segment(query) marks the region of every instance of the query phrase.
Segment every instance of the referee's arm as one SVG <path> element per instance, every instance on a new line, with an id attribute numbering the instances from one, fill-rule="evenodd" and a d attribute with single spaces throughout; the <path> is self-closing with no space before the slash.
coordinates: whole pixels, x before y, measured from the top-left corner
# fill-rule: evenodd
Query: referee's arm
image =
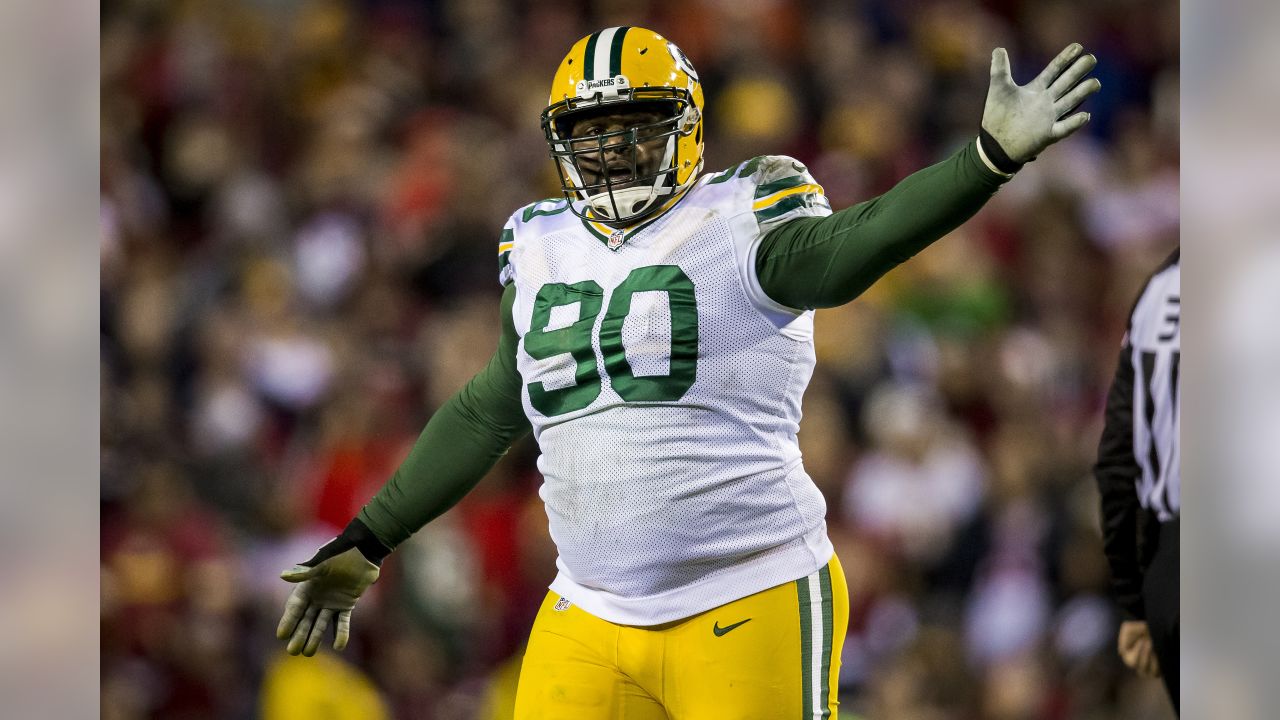
<path id="1" fill-rule="evenodd" d="M 1134 375 L 1131 346 L 1126 342 L 1120 354 L 1116 372 L 1106 401 L 1105 424 L 1094 472 L 1101 497 L 1103 547 L 1111 569 L 1111 587 L 1114 598 L 1130 619 L 1145 619 L 1145 613 L 1141 597 L 1142 570 L 1139 558 L 1139 519 L 1143 512 L 1135 486 L 1141 471 L 1133 452 L 1133 415 Z"/>

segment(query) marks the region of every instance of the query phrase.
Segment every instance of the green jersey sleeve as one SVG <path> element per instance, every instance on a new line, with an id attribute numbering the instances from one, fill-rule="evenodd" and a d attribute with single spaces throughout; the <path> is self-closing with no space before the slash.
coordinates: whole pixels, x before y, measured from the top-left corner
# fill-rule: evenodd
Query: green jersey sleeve
<path id="1" fill-rule="evenodd" d="M 790 216 L 786 222 L 770 226 L 761 221 L 762 237 L 754 265 L 761 288 L 773 301 L 794 309 L 834 307 L 851 301 L 891 269 L 902 263 L 973 216 L 1008 178 L 989 168 L 980 157 L 976 139 L 945 160 L 908 176 L 883 195 L 828 215 Z"/>
<path id="2" fill-rule="evenodd" d="M 502 297 L 502 331 L 497 350 L 486 366 L 432 416 L 407 457 L 390 479 L 357 516 L 387 548 L 394 548 L 427 523 L 447 511 L 472 489 L 514 442 L 530 430 L 521 401 L 522 383 L 514 361 L 518 340 L 511 317 L 516 288 L 509 284 Z"/>

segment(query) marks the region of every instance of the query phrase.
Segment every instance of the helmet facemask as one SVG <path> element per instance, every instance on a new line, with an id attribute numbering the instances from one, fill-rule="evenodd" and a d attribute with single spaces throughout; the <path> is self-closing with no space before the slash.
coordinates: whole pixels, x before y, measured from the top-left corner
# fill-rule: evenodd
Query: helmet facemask
<path id="1" fill-rule="evenodd" d="M 686 188 L 697 174 L 696 169 L 683 185 L 678 182 L 677 173 L 690 159 L 681 157 L 679 139 L 694 132 L 700 119 L 698 111 L 685 91 L 673 88 L 639 88 L 623 90 L 618 100 L 590 102 L 571 97 L 548 108 L 542 123 L 561 181 L 563 193 L 571 200 L 580 199 L 587 201 L 581 210 L 570 203 L 573 212 L 584 218 L 616 225 L 623 225 L 639 219 L 656 209 L 662 202 Z M 640 111 L 657 112 L 659 119 L 618 130 L 573 137 L 570 130 L 577 121 L 597 116 L 611 116 Z M 641 161 L 642 154 L 652 154 L 657 160 Z"/>

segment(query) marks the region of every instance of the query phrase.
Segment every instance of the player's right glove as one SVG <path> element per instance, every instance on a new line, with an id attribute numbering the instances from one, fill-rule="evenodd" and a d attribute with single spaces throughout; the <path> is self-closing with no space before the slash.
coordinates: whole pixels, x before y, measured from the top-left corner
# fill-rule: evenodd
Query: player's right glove
<path id="1" fill-rule="evenodd" d="M 1066 116 L 1102 86 L 1099 80 L 1085 77 L 1096 64 L 1096 58 L 1092 54 L 1082 55 L 1084 47 L 1074 42 L 1057 55 L 1033 81 L 1023 86 L 1016 85 L 1011 76 L 1008 55 L 1004 48 L 996 48 L 992 53 L 991 78 L 981 123 L 980 145 L 988 161 L 1003 173 L 1011 175 L 1049 146 L 1071 135 L 1085 125 L 1091 117 L 1087 112 L 1079 112 Z"/>
<path id="2" fill-rule="evenodd" d="M 318 550 L 312 558 L 281 573 L 281 578 L 296 585 L 287 601 L 276 632 L 277 639 L 288 640 L 286 650 L 292 655 L 314 656 L 330 627 L 335 626 L 334 649 L 340 651 L 347 645 L 350 633 L 351 614 L 357 600 L 379 577 L 379 564 L 390 551 L 380 543 L 359 519 L 354 519 L 339 536 Z"/>

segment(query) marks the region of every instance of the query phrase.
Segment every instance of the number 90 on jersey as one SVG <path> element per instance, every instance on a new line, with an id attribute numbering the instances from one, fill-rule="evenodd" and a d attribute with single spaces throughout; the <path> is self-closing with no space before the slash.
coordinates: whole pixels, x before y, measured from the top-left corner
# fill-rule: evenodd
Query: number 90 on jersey
<path id="1" fill-rule="evenodd" d="M 575 385 L 548 390 L 540 380 L 527 385 L 531 405 L 544 415 L 550 417 L 584 409 L 601 394 L 603 380 L 607 377 L 613 389 L 627 402 L 678 401 L 695 382 L 698 351 L 698 317 L 693 283 L 680 267 L 673 265 L 655 265 L 636 268 L 610 294 L 608 306 L 604 306 L 605 293 L 599 284 L 589 279 L 575 283 L 547 283 L 539 289 L 535 299 L 529 331 L 524 336 L 524 349 L 531 358 L 542 360 L 565 354 L 572 355 Z M 623 338 L 623 325 L 632 308 L 632 299 L 637 292 L 666 292 L 670 310 L 671 324 L 668 373 L 664 375 L 636 375 L 626 356 Z M 578 319 L 567 326 L 549 330 L 553 308 L 575 304 L 579 305 Z M 603 310 L 604 316 L 596 333 L 596 322 Z M 599 368 L 596 347 L 605 366 Z"/>

